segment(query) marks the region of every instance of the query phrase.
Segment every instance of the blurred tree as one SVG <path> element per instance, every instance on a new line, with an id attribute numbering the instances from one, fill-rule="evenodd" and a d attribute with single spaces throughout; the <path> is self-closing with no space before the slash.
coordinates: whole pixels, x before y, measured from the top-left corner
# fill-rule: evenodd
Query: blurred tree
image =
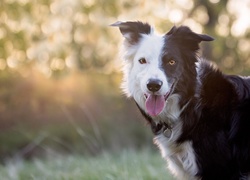
<path id="1" fill-rule="evenodd" d="M 202 24 L 207 32 L 216 38 L 211 50 L 211 46 L 206 46 L 205 51 L 205 56 L 217 62 L 221 68 L 229 73 L 235 73 L 250 74 L 250 68 L 249 64 L 250 58 L 250 53 L 246 52 L 246 49 L 250 50 L 250 43 L 247 43 L 250 33 L 250 24 L 246 18 L 245 18 L 247 14 L 250 15 L 249 12 L 244 15 L 239 11 L 246 12 L 250 10 L 249 6 L 250 2 L 245 0 L 240 6 L 235 0 L 211 0 L 209 1 L 195 1 L 194 8 L 190 11 L 189 16 L 194 19 L 196 15 L 199 15 L 194 13 L 200 10 L 198 9 L 202 7 L 207 14 L 208 18 L 206 22 Z M 245 24 L 245 27 L 239 24 L 242 20 Z"/>
<path id="2" fill-rule="evenodd" d="M 246 17 L 250 17 L 250 2 L 246 0 L 239 2 L 235 0 L 172 0 L 168 1 L 160 0 L 153 1 L 131 0 L 118 1 L 114 0 L 55 0 L 51 1 L 45 0 L 34 1 L 28 0 L 2 0 L 0 3 L 0 70 L 13 69 L 25 74 L 31 67 L 39 70 L 48 76 L 76 69 L 80 70 L 95 69 L 105 71 L 112 69 L 114 67 L 117 49 L 116 43 L 120 37 L 113 32 L 116 32 L 107 26 L 117 20 L 141 20 L 148 21 L 155 24 L 163 32 L 167 31 L 173 24 L 179 25 L 184 24 L 188 25 L 194 30 L 198 32 L 204 31 L 217 39 L 212 46 L 206 45 L 204 54 L 207 58 L 215 60 L 225 71 L 235 73 L 249 73 L 250 62 L 248 60 L 250 55 L 249 51 L 250 47 L 250 24 Z"/>

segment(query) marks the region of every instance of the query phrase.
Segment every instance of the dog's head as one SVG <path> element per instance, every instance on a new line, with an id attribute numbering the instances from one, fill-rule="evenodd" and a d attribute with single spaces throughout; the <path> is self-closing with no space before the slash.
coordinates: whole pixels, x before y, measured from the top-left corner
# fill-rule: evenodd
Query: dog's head
<path id="1" fill-rule="evenodd" d="M 167 33 L 163 35 L 159 35 L 155 33 L 153 28 L 149 24 L 140 22 L 117 22 L 111 25 L 114 26 L 118 26 L 124 38 L 124 57 L 125 61 L 124 74 L 124 81 L 123 85 L 124 91 L 128 96 L 132 96 L 141 108 L 147 112 L 151 116 L 158 116 L 163 110 L 167 100 L 176 90 L 181 79 L 188 73 L 195 70 L 196 52 L 199 48 L 199 43 L 202 41 L 210 41 L 214 39 L 209 36 L 201 34 L 194 33 L 187 26 L 175 27 L 175 26 Z M 196 72 L 191 72 L 191 74 L 196 75 Z"/>

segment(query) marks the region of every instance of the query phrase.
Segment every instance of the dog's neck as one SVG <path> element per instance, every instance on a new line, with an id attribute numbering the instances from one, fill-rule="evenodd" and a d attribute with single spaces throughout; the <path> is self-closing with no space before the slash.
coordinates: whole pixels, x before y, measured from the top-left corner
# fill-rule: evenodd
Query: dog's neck
<path id="1" fill-rule="evenodd" d="M 154 134 L 157 135 L 162 132 L 173 129 L 176 125 L 176 124 L 180 123 L 180 117 L 181 113 L 185 110 L 188 105 L 189 105 L 190 101 L 186 102 L 184 106 L 180 107 L 180 99 L 179 95 L 175 94 L 172 94 L 168 99 L 166 103 L 165 109 L 163 111 L 159 116 L 153 117 L 152 117 L 149 115 L 136 103 L 140 111 L 146 120 L 151 126 L 151 128 Z M 167 131 L 167 134 L 169 134 L 169 131 Z"/>

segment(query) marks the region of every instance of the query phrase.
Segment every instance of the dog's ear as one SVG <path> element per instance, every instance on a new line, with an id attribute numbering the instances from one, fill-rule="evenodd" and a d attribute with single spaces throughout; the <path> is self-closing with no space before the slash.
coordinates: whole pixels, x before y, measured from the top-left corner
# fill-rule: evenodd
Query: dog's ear
<path id="1" fill-rule="evenodd" d="M 150 34 L 152 30 L 152 28 L 149 24 L 140 22 L 141 21 L 134 21 L 122 22 L 119 21 L 110 25 L 113 26 L 119 27 L 120 31 L 126 40 L 131 44 L 136 44 L 140 39 L 143 33 L 144 34 Z"/>
<path id="2" fill-rule="evenodd" d="M 198 34 L 192 31 L 191 30 L 189 27 L 185 26 L 181 26 L 177 28 L 175 25 L 174 27 L 172 27 L 170 31 L 167 33 L 165 34 L 171 38 L 172 38 L 179 43 L 181 44 L 179 45 L 183 45 L 189 49 L 195 51 L 199 49 L 199 43 L 202 41 L 212 41 L 215 39 L 210 36 L 203 34 Z"/>

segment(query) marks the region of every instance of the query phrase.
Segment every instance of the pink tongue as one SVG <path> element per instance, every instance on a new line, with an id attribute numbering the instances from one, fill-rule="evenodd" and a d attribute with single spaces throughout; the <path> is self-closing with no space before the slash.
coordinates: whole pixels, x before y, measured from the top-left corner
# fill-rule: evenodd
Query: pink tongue
<path id="1" fill-rule="evenodd" d="M 158 116 L 156 115 L 160 114 L 164 107 L 165 101 L 165 99 L 163 95 L 149 95 L 146 101 L 146 110 L 149 115 L 154 116 Z"/>

